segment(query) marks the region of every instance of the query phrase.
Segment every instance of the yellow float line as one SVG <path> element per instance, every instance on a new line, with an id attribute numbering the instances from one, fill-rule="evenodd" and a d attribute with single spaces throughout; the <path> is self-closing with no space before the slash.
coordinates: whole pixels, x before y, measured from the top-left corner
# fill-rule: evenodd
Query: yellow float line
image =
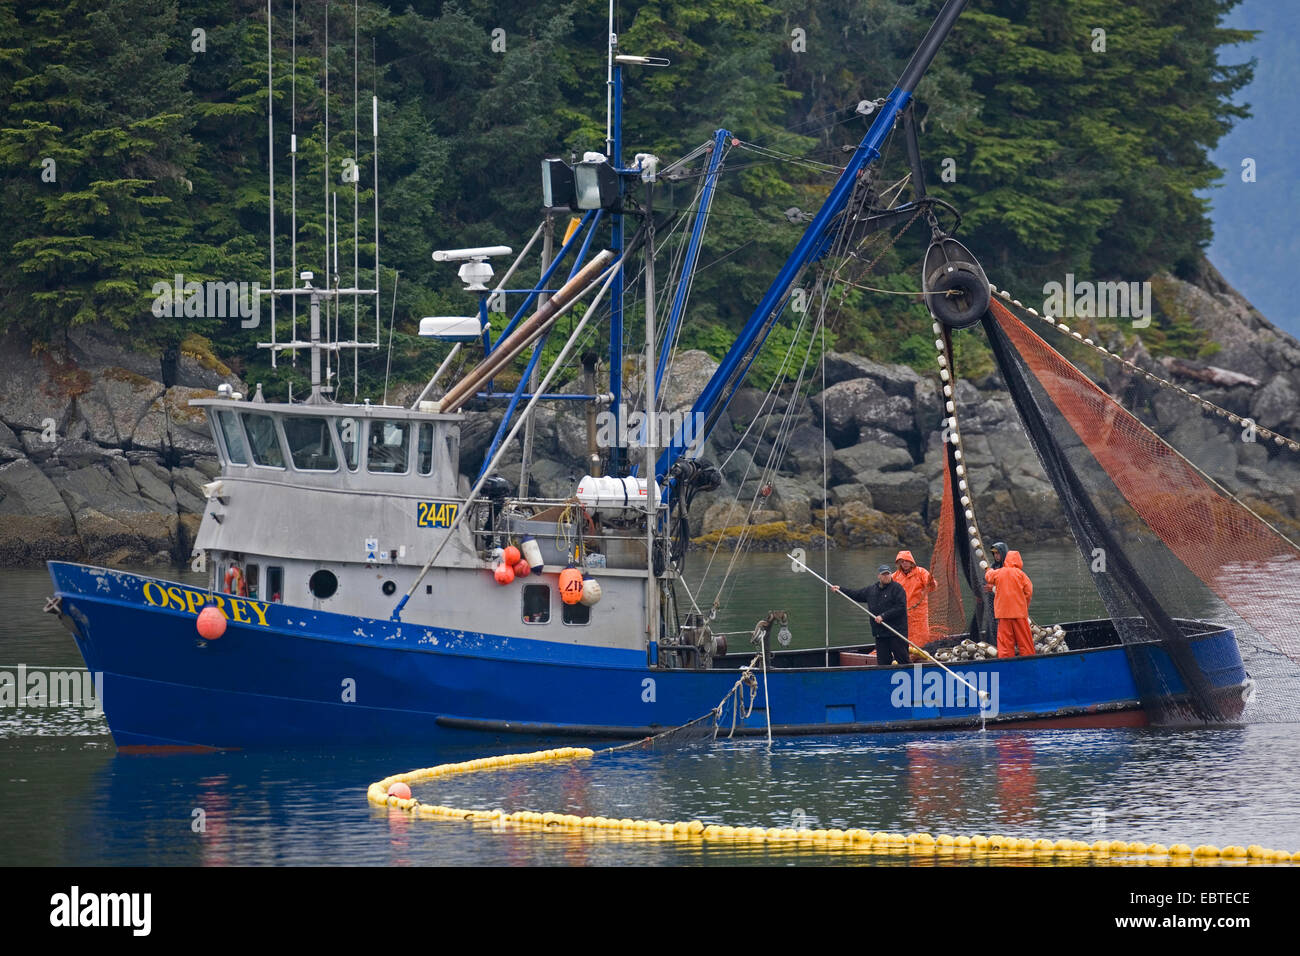
<path id="1" fill-rule="evenodd" d="M 1020 838 L 998 835 L 903 834 L 861 829 L 827 829 L 742 827 L 707 825 L 698 820 L 664 823 L 660 821 L 593 817 L 530 811 L 472 810 L 428 804 L 387 794 L 393 783 L 412 784 L 446 776 L 556 761 L 590 759 L 596 752 L 586 748 L 562 748 L 538 752 L 497 756 L 421 769 L 385 778 L 369 786 L 366 799 L 373 805 L 397 808 L 424 819 L 458 819 L 521 827 L 540 826 L 547 829 L 617 831 L 630 835 L 674 839 L 719 841 L 805 843 L 820 847 L 901 854 L 965 855 L 970 854 L 1051 856 L 1070 860 L 1126 858 L 1131 862 L 1207 863 L 1240 860 L 1259 863 L 1300 863 L 1300 855 L 1255 845 L 1218 847 L 1100 840 L 1095 842 Z"/>

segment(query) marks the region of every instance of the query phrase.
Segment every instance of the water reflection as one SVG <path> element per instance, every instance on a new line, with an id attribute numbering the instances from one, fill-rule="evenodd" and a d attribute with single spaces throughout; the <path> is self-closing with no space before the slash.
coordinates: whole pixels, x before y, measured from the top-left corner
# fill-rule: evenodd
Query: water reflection
<path id="1" fill-rule="evenodd" d="M 996 768 L 999 812 L 999 818 L 1004 828 L 1026 826 L 1034 822 L 1037 810 L 1037 781 L 1034 762 L 1034 749 L 1031 740 L 1019 734 L 999 735 L 995 741 L 997 756 Z"/>
<path id="2" fill-rule="evenodd" d="M 463 807 L 550 810 L 579 814 L 787 827 L 802 819 L 805 826 L 1009 835 L 1275 846 L 1300 850 L 1300 810 L 1292 794 L 1300 766 L 1300 725 L 1292 723 L 1214 730 L 1010 731 L 817 738 L 717 741 L 666 752 L 627 751 L 586 762 L 446 778 L 416 791 L 421 799 Z M 366 804 L 365 786 L 391 773 L 510 749 L 494 746 L 434 753 L 426 749 L 116 756 L 101 719 L 49 709 L 0 714 L 0 833 L 23 835 L 0 842 L 0 865 L 425 865 L 626 865 L 740 863 L 899 865 L 908 859 L 787 845 L 728 846 L 655 842 L 624 835 L 522 831 L 453 821 L 426 821 Z M 71 638 L 39 607 L 50 586 L 42 571 L 19 571 L 0 576 L 0 661 L 67 667 L 81 664 Z M 770 603 L 775 584 L 806 603 L 796 618 L 795 641 L 819 644 L 823 597 L 778 556 L 768 555 L 771 573 L 739 581 Z M 1043 587 L 1046 618 L 1090 617 L 1073 585 Z M 849 580 L 872 557 L 839 553 L 831 577 Z M 203 810 L 204 827 L 196 831 L 194 810 Z"/>

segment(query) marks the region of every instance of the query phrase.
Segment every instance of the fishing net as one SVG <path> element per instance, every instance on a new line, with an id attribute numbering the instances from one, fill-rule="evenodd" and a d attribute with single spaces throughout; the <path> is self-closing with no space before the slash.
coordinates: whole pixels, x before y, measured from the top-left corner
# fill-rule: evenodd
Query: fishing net
<path id="1" fill-rule="evenodd" d="M 1147 428 L 995 299 L 983 322 L 999 369 L 1031 442 L 1060 499 L 1069 525 L 1128 654 L 1142 701 L 1153 722 L 1165 724 L 1300 719 L 1300 549 Z M 1237 642 L 1204 639 L 1211 628 L 1205 621 L 1233 628 Z M 1238 646 L 1251 675 L 1247 680 L 1236 679 Z"/>
<path id="2" fill-rule="evenodd" d="M 929 599 L 929 610 L 931 643 L 946 636 L 956 635 L 968 630 L 961 587 L 964 577 L 970 585 L 971 562 L 970 549 L 962 529 L 956 521 L 956 509 L 954 471 L 947 461 L 943 470 L 943 488 L 941 505 L 930 569 L 939 587 Z"/>
<path id="3" fill-rule="evenodd" d="M 945 440 L 942 497 L 930 570 L 939 587 L 930 600 L 930 644 L 946 636 L 964 634 L 974 641 L 996 642 L 995 622 L 992 616 L 992 602 L 986 599 L 982 569 L 978 566 L 980 557 L 972 549 L 969 532 L 975 519 L 967 504 L 973 495 L 959 457 L 958 443 Z M 951 357 L 952 353 L 951 330 L 946 328 L 942 332 L 943 355 Z M 972 612 L 967 619 L 962 588 L 963 581 L 972 596 Z"/>

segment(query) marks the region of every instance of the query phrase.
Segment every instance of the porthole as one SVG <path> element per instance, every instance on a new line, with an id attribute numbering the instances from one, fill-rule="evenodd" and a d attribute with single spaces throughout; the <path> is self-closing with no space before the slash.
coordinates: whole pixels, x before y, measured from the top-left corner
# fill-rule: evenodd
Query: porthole
<path id="1" fill-rule="evenodd" d="M 392 596 L 396 590 L 396 583 L 388 579 L 382 586 L 382 591 L 384 595 Z"/>
<path id="2" fill-rule="evenodd" d="M 338 585 L 337 577 L 332 571 L 321 569 L 312 574 L 308 583 L 309 589 L 313 595 L 319 599 L 328 599 L 336 593 Z"/>

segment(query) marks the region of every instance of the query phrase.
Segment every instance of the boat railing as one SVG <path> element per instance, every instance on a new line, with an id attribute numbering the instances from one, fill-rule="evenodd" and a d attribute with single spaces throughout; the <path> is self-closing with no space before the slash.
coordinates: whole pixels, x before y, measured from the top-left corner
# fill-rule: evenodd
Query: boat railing
<path id="1" fill-rule="evenodd" d="M 495 548 L 531 535 L 537 542 L 546 565 L 582 563 L 589 568 L 605 567 L 627 569 L 647 567 L 645 512 L 634 509 L 588 509 L 576 499 L 508 498 L 476 502 L 469 526 L 479 550 L 488 553 Z"/>

